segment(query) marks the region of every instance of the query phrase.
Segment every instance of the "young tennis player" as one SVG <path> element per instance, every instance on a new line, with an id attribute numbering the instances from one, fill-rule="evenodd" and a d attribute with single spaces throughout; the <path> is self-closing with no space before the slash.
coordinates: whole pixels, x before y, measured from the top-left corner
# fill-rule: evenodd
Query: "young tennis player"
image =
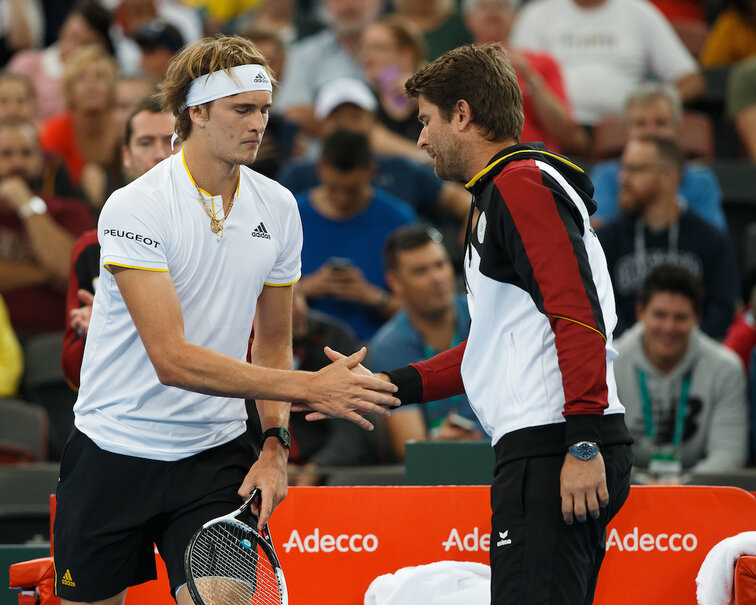
<path id="1" fill-rule="evenodd" d="M 301 225 L 294 198 L 285 188 L 245 167 L 254 161 L 267 123 L 273 80 L 265 59 L 250 42 L 236 36 L 202 40 L 184 49 L 173 61 L 162 88 L 163 106 L 176 116 L 176 133 L 184 142 L 183 149 L 111 196 L 101 215 L 98 228 L 102 267 L 85 349 L 74 430 L 63 455 L 54 530 L 56 589 L 64 603 L 121 604 L 127 587 L 155 577 L 153 544 L 157 544 L 179 603 L 192 603 L 184 584 L 183 555 L 190 537 L 206 520 L 231 512 L 254 487 L 262 489 L 260 527 L 286 493 L 289 401 L 372 428 L 362 414 L 399 403 L 392 395 L 395 387 L 370 376 L 358 376 L 349 371 L 365 356 L 363 350 L 316 373 L 291 372 L 291 285 L 300 278 Z M 245 438 L 245 398 L 257 399 L 264 435 L 260 458 L 249 468 L 254 456 Z M 252 365 L 244 359 L 253 322 Z"/>

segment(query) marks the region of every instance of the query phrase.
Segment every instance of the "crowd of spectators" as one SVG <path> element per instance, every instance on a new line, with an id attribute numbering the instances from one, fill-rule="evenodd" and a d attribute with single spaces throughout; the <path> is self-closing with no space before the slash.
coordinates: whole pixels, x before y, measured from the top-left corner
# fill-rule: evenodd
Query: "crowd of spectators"
<path id="1" fill-rule="evenodd" d="M 540 141 L 591 172 L 598 209 L 591 222 L 606 254 L 617 300 L 617 380 L 637 441 L 638 466 L 645 468 L 659 445 L 677 447 L 685 469 L 729 471 L 754 461 L 756 438 L 746 433 L 756 411 L 756 372 L 756 324 L 750 303 L 756 260 L 745 254 L 744 229 L 728 224 L 727 200 L 712 162 L 727 161 L 742 168 L 756 163 L 756 13 L 751 0 L 723 0 L 721 6 L 692 0 L 317 0 L 0 0 L 0 396 L 31 400 L 47 408 L 60 433 L 71 429 L 70 398 L 41 400 L 25 387 L 23 355 L 40 335 L 60 335 L 67 388 L 74 397 L 100 266 L 95 221 L 111 193 L 180 149 L 181 141 L 171 141 L 173 117 L 162 112 L 155 94 L 175 53 L 205 35 L 238 34 L 253 40 L 268 59 L 277 79 L 268 127 L 254 169 L 288 187 L 297 198 L 303 225 L 302 279 L 295 289 L 294 346 L 296 368 L 316 370 L 328 363 L 323 344 L 346 352 L 367 343 L 367 366 L 376 371 L 428 357 L 465 339 L 469 317 L 461 276 L 462 240 L 471 200 L 463 185 L 438 180 L 426 154 L 418 150 L 417 102 L 403 96 L 403 82 L 426 62 L 461 44 L 501 43 L 506 49 L 523 92 L 525 121 L 522 141 Z M 402 461 L 407 439 L 486 439 L 464 396 L 432 405 L 401 409 L 378 428 L 385 439 L 365 436 L 340 420 L 314 424 L 293 417 L 292 484 L 312 485 L 329 480 L 318 468 Z M 703 120 L 711 133 L 730 132 L 736 144 L 699 153 L 710 141 L 690 140 L 689 118 Z M 712 102 L 711 70 L 727 75 L 721 96 Z M 614 123 L 617 142 L 609 153 L 604 142 Z M 753 166 L 751 205 L 756 219 L 756 170 Z M 656 418 L 659 430 L 649 438 L 648 418 Z M 681 412 L 679 389 L 691 389 Z M 702 34 L 691 42 L 691 27 Z"/>

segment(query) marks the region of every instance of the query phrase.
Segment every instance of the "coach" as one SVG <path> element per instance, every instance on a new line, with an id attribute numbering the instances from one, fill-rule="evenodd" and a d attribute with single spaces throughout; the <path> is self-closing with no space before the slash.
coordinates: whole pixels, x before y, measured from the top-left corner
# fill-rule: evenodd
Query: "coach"
<path id="1" fill-rule="evenodd" d="M 588 222 L 596 208 L 589 179 L 576 165 L 536 143 L 518 144 L 523 125 L 522 98 L 515 74 L 500 45 L 460 47 L 441 56 L 408 80 L 404 90 L 419 101 L 419 119 L 424 125 L 417 144 L 429 154 L 440 179 L 462 181 L 474 196 L 467 231 L 464 268 L 472 326 L 467 341 L 426 361 L 385 373 L 399 388 L 397 395 L 404 403 L 433 401 L 465 392 L 495 448 L 496 464 L 491 492 L 492 518 L 491 546 L 492 604 L 591 604 L 604 551 L 607 524 L 628 498 L 632 440 L 624 423 L 624 409 L 617 397 L 613 371 L 612 331 L 616 321 L 611 285 L 602 249 Z"/>

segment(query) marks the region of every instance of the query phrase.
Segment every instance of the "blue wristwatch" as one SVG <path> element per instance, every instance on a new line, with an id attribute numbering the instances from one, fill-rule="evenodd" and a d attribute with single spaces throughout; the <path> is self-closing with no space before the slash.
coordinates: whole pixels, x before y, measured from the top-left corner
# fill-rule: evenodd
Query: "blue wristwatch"
<path id="1" fill-rule="evenodd" d="M 593 459 L 599 452 L 599 448 L 596 442 L 582 441 L 569 446 L 567 451 L 579 460 L 585 461 Z"/>

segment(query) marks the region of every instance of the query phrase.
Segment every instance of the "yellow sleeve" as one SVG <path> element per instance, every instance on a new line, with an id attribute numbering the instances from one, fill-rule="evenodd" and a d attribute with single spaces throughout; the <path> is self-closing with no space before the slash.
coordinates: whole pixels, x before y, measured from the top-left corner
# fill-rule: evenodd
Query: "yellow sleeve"
<path id="1" fill-rule="evenodd" d="M 729 65 L 736 60 L 737 48 L 743 34 L 740 19 L 734 9 L 727 9 L 716 19 L 707 37 L 704 47 L 701 52 L 699 60 L 702 67 L 713 67 Z"/>
<path id="2" fill-rule="evenodd" d="M 10 322 L 8 312 L 2 297 L 0 297 L 0 397 L 7 397 L 16 395 L 23 368 L 23 362 L 22 351 Z"/>

